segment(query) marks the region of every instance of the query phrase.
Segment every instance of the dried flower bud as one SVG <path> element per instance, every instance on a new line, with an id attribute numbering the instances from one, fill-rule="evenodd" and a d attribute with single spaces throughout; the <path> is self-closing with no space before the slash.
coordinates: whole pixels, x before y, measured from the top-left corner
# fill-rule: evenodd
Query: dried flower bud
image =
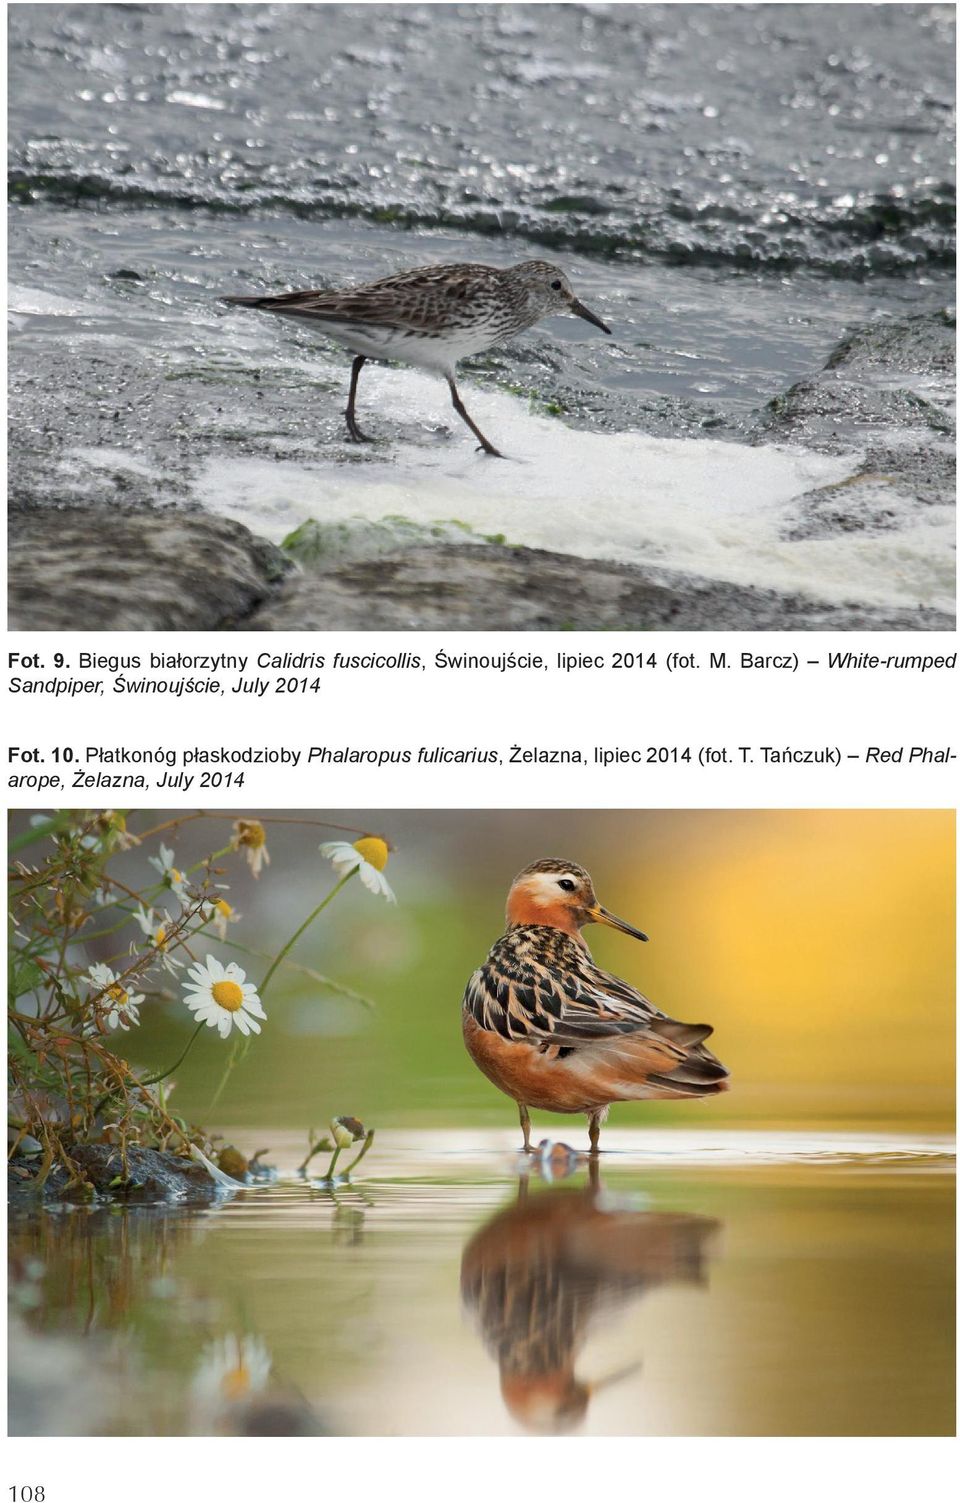
<path id="1" fill-rule="evenodd" d="M 331 1124 L 331 1133 L 337 1147 L 342 1149 L 348 1147 L 355 1142 L 362 1141 L 366 1136 L 366 1130 L 362 1123 L 354 1117 L 344 1116 L 339 1116 L 332 1119 Z"/>

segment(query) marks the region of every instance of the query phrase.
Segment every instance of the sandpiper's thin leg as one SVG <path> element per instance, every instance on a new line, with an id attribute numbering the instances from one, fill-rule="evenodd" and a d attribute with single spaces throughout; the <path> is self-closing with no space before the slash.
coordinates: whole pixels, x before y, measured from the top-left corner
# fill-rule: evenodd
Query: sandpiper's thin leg
<path id="1" fill-rule="evenodd" d="M 503 457 L 497 449 L 488 441 L 468 414 L 462 402 L 455 382 L 452 377 L 447 377 L 451 395 L 453 407 L 478 439 L 481 447 L 487 454 L 496 457 Z"/>
<path id="2" fill-rule="evenodd" d="M 590 1151 L 591 1157 L 597 1156 L 599 1152 L 599 1140 L 602 1115 L 599 1111 L 589 1115 L 589 1133 Z"/>
<path id="3" fill-rule="evenodd" d="M 531 1152 L 530 1135 L 531 1126 L 529 1114 L 526 1106 L 518 1102 L 520 1123 L 523 1134 L 523 1151 L 528 1153 Z"/>
<path id="4" fill-rule="evenodd" d="M 358 378 L 366 359 L 363 355 L 357 355 L 352 364 L 348 400 L 346 411 L 346 421 L 351 438 L 357 442 L 372 442 L 358 427 L 355 416 L 355 406 Z"/>

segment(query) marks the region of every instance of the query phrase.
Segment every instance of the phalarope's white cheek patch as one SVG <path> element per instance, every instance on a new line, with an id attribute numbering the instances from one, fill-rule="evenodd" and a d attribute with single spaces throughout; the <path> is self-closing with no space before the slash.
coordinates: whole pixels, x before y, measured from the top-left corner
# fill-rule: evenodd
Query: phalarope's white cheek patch
<path id="1" fill-rule="evenodd" d="M 387 437 L 359 463 L 343 464 L 331 455 L 310 466 L 263 460 L 210 460 L 195 481 L 195 498 L 215 513 L 228 515 L 278 542 L 310 518 L 329 523 L 404 517 L 415 523 L 466 522 L 478 534 L 503 534 L 509 542 L 586 558 L 618 561 L 833 602 L 850 601 L 876 606 L 952 608 L 952 567 L 948 567 L 953 521 L 944 506 L 918 510 L 887 484 L 884 500 L 900 523 L 880 532 L 863 529 L 826 537 L 795 537 L 802 496 L 853 477 L 860 455 L 830 456 L 795 447 L 741 445 L 704 439 L 663 440 L 636 433 L 592 433 L 531 412 L 526 400 L 464 383 L 468 404 L 480 426 L 495 433 L 503 454 L 524 463 L 496 464 L 479 455 L 451 409 L 445 382 L 422 372 L 371 367 L 363 371 L 370 410 L 418 434 L 410 443 Z M 856 505 L 863 481 L 837 492 L 844 505 Z M 424 441 L 423 429 L 446 430 L 450 440 Z M 332 367 L 318 360 L 309 368 L 329 379 Z"/>

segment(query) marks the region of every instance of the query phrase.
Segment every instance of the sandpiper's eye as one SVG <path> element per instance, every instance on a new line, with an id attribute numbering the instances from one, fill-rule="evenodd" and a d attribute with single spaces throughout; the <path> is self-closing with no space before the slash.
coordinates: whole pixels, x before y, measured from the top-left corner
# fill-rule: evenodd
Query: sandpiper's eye
<path id="1" fill-rule="evenodd" d="M 558 291 L 562 290 L 562 284 L 560 280 L 556 280 L 550 283 L 552 290 Z"/>
<path id="2" fill-rule="evenodd" d="M 558 885 L 564 890 L 568 892 L 572 892 L 576 890 L 576 883 L 567 877 L 562 879 L 558 879 Z"/>

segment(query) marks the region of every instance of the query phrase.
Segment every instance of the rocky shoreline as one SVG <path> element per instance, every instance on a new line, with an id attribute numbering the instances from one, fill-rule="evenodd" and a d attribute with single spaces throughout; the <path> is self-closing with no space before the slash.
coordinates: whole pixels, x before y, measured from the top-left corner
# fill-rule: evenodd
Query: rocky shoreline
<path id="1" fill-rule="evenodd" d="M 242 524 L 194 511 L 37 504 L 10 508 L 10 629 L 55 631 L 184 630 L 318 631 L 323 630 L 931 630 L 952 628 L 950 616 L 925 608 L 892 610 L 819 602 L 802 597 L 527 548 L 481 543 L 418 545 L 375 557 L 336 558 L 301 569 L 280 549 L 250 533 Z"/>
<path id="2" fill-rule="evenodd" d="M 925 630 L 952 629 L 953 616 L 932 608 L 883 608 L 828 602 L 674 572 L 480 540 L 430 536 L 414 526 L 370 552 L 363 537 L 311 554 L 260 539 L 243 525 L 191 505 L 185 480 L 104 470 L 95 489 L 78 497 L 56 473 L 56 453 L 34 453 L 36 472 L 10 498 L 10 628 L 53 631 L 300 630 Z M 874 323 L 841 339 L 821 371 L 770 402 L 755 424 L 754 443 L 796 443 L 824 452 L 859 452 L 864 457 L 855 475 L 797 500 L 793 537 L 828 537 L 840 531 L 895 532 L 903 506 L 941 506 L 953 502 L 955 466 L 950 416 L 924 395 L 925 383 L 945 381 L 954 367 L 954 318 L 947 311 Z"/>
<path id="3" fill-rule="evenodd" d="M 190 1158 L 133 1146 L 127 1148 L 125 1166 L 119 1147 L 99 1144 L 77 1144 L 70 1147 L 70 1154 L 90 1189 L 71 1181 L 66 1169 L 61 1163 L 53 1166 L 42 1187 L 38 1188 L 39 1159 L 16 1157 L 8 1166 L 8 1199 L 12 1208 L 35 1209 L 40 1204 L 76 1201 L 106 1200 L 128 1204 L 211 1204 L 221 1192 L 204 1167 Z"/>

